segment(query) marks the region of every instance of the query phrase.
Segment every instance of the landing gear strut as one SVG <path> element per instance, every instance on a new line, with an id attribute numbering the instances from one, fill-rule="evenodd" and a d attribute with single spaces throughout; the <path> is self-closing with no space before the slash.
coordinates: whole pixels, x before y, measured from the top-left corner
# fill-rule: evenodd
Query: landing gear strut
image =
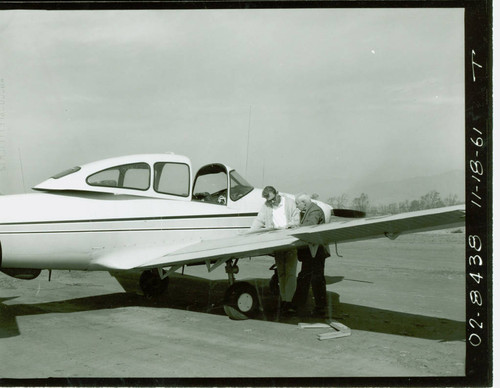
<path id="1" fill-rule="evenodd" d="M 228 275 L 230 285 L 225 294 L 224 301 L 224 312 L 232 319 L 241 320 L 255 317 L 259 311 L 259 304 L 257 292 L 254 286 L 247 282 L 235 282 L 234 274 L 236 274 L 240 271 L 237 265 L 238 258 L 234 261 L 231 259 L 226 262 L 226 272 Z"/>
<path id="2" fill-rule="evenodd" d="M 269 269 L 274 271 L 274 272 L 269 282 L 269 287 L 270 291 L 273 296 L 278 296 L 280 295 L 279 282 L 279 278 L 278 276 L 276 264 L 273 264 Z"/>

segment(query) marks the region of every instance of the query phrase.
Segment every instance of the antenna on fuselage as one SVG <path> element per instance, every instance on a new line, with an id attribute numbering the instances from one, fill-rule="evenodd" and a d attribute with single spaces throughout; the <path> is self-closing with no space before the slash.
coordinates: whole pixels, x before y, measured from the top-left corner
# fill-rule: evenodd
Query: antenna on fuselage
<path id="1" fill-rule="evenodd" d="M 249 153 L 249 141 L 250 137 L 251 119 L 251 107 L 250 105 L 249 112 L 249 116 L 247 134 L 247 144 L 246 157 L 245 176 L 246 178 L 247 176 L 248 161 Z"/>

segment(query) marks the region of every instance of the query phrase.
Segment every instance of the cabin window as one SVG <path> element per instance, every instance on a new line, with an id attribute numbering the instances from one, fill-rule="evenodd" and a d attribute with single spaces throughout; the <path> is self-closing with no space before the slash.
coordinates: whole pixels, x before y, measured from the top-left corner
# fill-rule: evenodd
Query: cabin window
<path id="1" fill-rule="evenodd" d="M 146 190 L 149 188 L 150 180 L 150 166 L 146 163 L 136 163 L 130 164 L 122 165 L 106 169 L 91 175 L 87 179 L 87 183 L 92 186 L 109 187 L 140 190 Z"/>
<path id="2" fill-rule="evenodd" d="M 159 193 L 187 197 L 189 196 L 190 176 L 189 166 L 181 163 L 155 163 L 154 168 L 155 173 L 154 190 Z"/>
<path id="3" fill-rule="evenodd" d="M 230 174 L 230 178 L 231 192 L 230 197 L 232 201 L 236 201 L 243 197 L 253 190 L 255 188 L 251 185 L 242 177 L 234 170 Z"/>

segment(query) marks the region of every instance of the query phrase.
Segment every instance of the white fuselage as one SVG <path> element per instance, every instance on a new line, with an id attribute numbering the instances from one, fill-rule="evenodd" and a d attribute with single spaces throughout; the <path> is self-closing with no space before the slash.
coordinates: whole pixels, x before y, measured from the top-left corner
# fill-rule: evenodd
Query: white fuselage
<path id="1" fill-rule="evenodd" d="M 191 163 L 187 157 L 170 153 L 131 155 L 111 158 L 74 167 L 50 178 L 34 187 L 38 193 L 0 196 L 0 269 L 70 269 L 85 270 L 128 269 L 136 268 L 138 262 L 151 260 L 202 240 L 230 237 L 249 228 L 264 202 L 262 190 L 254 188 L 230 167 L 216 163 L 203 166 L 193 178 Z M 322 206 L 328 222 L 331 207 L 323 203 L 317 202 Z"/>
<path id="2" fill-rule="evenodd" d="M 141 197 L 84 193 L 75 194 L 41 193 L 15 195 L 0 197 L 0 224 L 1 268 L 75 269 L 82 270 L 92 269 L 92 260 L 106 252 L 123 250 L 136 247 L 166 247 L 164 254 L 181 246 L 201 240 L 231 236 L 249 228 L 263 202 L 260 190 L 254 190 L 235 207 L 231 208 L 221 205 L 192 201 L 181 201 Z"/>

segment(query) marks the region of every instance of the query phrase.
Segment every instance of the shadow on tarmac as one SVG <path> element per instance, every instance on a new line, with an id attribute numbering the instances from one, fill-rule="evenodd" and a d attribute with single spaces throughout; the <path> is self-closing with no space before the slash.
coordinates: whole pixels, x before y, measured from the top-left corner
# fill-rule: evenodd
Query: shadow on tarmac
<path id="1" fill-rule="evenodd" d="M 148 299 L 138 293 L 138 274 L 112 274 L 120 283 L 126 292 L 71 299 L 37 304 L 13 304 L 7 305 L 2 302 L 13 298 L 0 299 L 0 339 L 20 335 L 17 318 L 21 316 L 54 313 L 68 313 L 128 307 L 167 308 L 219 315 L 225 315 L 222 303 L 227 285 L 227 280 L 211 280 L 187 275 L 173 274 L 166 293 L 157 298 Z M 337 293 L 328 292 L 329 305 L 327 318 L 335 319 L 353 330 L 357 330 L 443 341 L 465 341 L 465 322 L 386 310 L 370 307 L 341 303 Z M 270 293 L 269 279 L 245 279 L 256 287 L 262 309 L 259 315 L 254 319 L 294 325 L 300 322 L 324 322 L 323 318 L 303 317 L 299 316 L 285 317 L 279 315 L 278 298 Z M 344 277 L 326 277 L 327 284 L 341 282 Z M 312 309 L 313 303 L 310 295 L 307 306 Z"/>

